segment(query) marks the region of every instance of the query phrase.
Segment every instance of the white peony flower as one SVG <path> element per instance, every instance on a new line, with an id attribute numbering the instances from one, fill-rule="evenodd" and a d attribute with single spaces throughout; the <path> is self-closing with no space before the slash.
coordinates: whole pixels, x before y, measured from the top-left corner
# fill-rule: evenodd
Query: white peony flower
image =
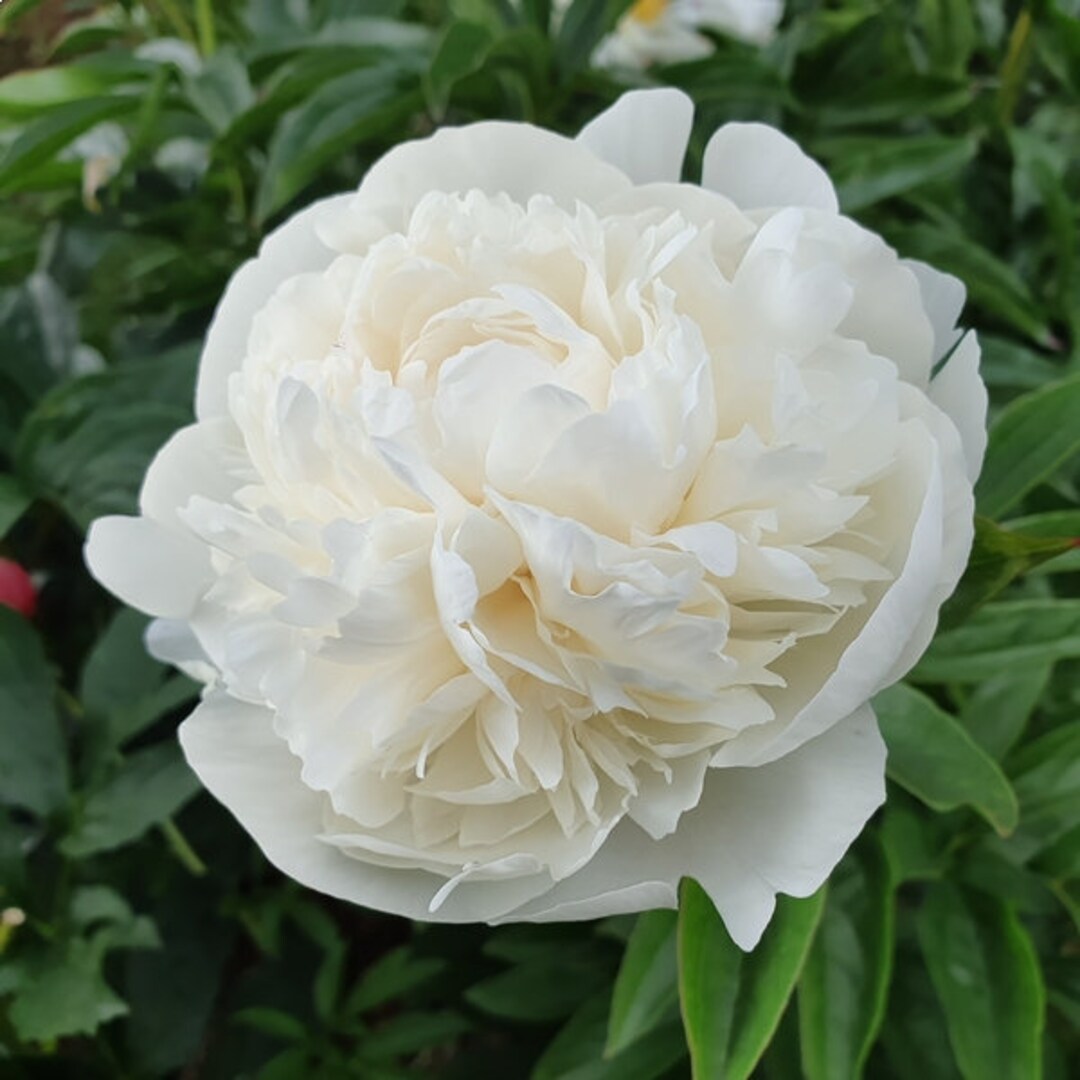
<path id="1" fill-rule="evenodd" d="M 321 201 L 289 220 L 231 280 L 202 354 L 195 424 L 177 433 L 152 463 L 141 494 L 142 516 L 99 519 L 87 540 L 91 571 L 121 598 L 153 616 L 150 649 L 207 681 L 203 702 L 180 729 L 189 763 L 284 872 L 325 893 L 410 917 L 451 921 L 577 919 L 675 904 L 679 877 L 693 875 L 710 893 L 736 942 L 751 948 L 767 923 L 778 891 L 802 897 L 817 889 L 883 797 L 884 750 L 867 700 L 909 669 L 931 638 L 939 605 L 958 582 L 972 538 L 972 485 L 983 452 L 985 403 L 975 338 L 953 330 L 965 294 L 958 280 L 901 259 L 876 236 L 841 215 L 828 177 L 783 134 L 759 124 L 728 124 L 707 145 L 702 187 L 678 182 L 693 108 L 677 90 L 630 92 L 573 140 L 520 123 L 477 123 L 397 146 L 371 169 L 358 192 Z"/>
<path id="2" fill-rule="evenodd" d="M 598 66 L 644 69 L 655 63 L 667 64 L 698 59 L 712 54 L 715 44 L 699 30 L 713 30 L 752 44 L 765 44 L 772 40 L 783 13 L 783 0 L 637 0 L 620 19 L 614 31 L 599 44 L 594 59 Z M 570 0 L 563 0 L 562 7 L 568 6 Z"/>

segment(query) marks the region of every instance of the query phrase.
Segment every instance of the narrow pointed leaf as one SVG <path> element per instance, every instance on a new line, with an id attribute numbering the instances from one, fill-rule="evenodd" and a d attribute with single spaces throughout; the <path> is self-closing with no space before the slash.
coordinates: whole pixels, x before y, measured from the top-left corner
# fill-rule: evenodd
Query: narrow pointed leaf
<path id="1" fill-rule="evenodd" d="M 28 124 L 8 147 L 0 162 L 0 192 L 32 168 L 42 164 L 84 132 L 104 121 L 135 112 L 141 99 L 134 95 L 113 95 L 72 101 L 57 107 Z"/>
<path id="2" fill-rule="evenodd" d="M 0 790 L 3 802 L 44 816 L 58 809 L 67 799 L 68 765 L 63 736 L 54 703 L 57 690 L 55 675 L 48 663 L 41 640 L 31 624 L 11 609 L 0 605 Z"/>
<path id="3" fill-rule="evenodd" d="M 877 844 L 866 843 L 846 858 L 832 877 L 824 914 L 800 980 L 798 993 L 800 1042 L 803 1070 L 808 1080 L 843 1080 L 860 1076 L 883 1020 L 892 966 L 895 911 L 894 889 L 885 855 Z"/>
<path id="4" fill-rule="evenodd" d="M 824 905 L 824 889 L 804 900 L 781 897 L 769 928 L 754 953 L 744 954 L 730 938 L 710 898 L 694 880 L 685 878 L 681 884 L 678 935 L 680 1000 L 695 1080 L 744 1080 L 751 1075 L 779 1023 L 809 951 Z"/>
<path id="5" fill-rule="evenodd" d="M 899 684 L 877 696 L 874 703 L 882 734 L 889 749 L 887 768 L 889 777 L 935 810 L 946 811 L 966 805 L 972 807 L 1001 834 L 1006 834 L 1016 827 L 1018 812 L 1016 796 L 997 763 L 979 747 L 959 722 L 922 693 L 907 685 Z"/>
<path id="6" fill-rule="evenodd" d="M 686 1046 L 681 1026 L 677 1019 L 668 1021 L 644 1036 L 624 1052 L 611 1057 L 604 1057 L 607 1022 L 610 1006 L 610 994 L 605 990 L 583 1003 L 546 1048 L 530 1074 L 532 1080 L 654 1080 L 671 1075 L 671 1069 L 686 1057 Z"/>
<path id="7" fill-rule="evenodd" d="M 977 490 L 979 511 L 990 517 L 999 517 L 1013 506 L 1029 491 L 1053 474 L 1057 469 L 1080 451 L 1080 376 L 1073 376 L 1018 398 L 1003 410 L 991 427 L 985 462 Z"/>
<path id="8" fill-rule="evenodd" d="M 487 27 L 479 23 L 459 19 L 449 26 L 442 37 L 424 83 L 425 95 L 434 115 L 441 117 L 445 112 L 452 90 L 457 83 L 481 68 L 493 42 L 493 35 Z"/>
<path id="9" fill-rule="evenodd" d="M 1017 918 L 1002 902 L 984 894 L 966 893 L 950 884 L 933 885 L 919 914 L 918 931 L 923 955 L 945 1016 L 956 1061 L 965 1080 L 1030 1080 L 1041 1075 L 1042 1034 L 1045 1022 L 1045 990 L 1033 942 Z"/>
<path id="10" fill-rule="evenodd" d="M 976 682 L 995 676 L 1004 670 L 1033 664 L 1043 665 L 1063 658 L 1080 656 L 1080 600 L 1059 600 L 1041 599 L 995 603 L 983 608 L 961 626 L 939 634 L 910 677 L 915 682 Z"/>
<path id="11" fill-rule="evenodd" d="M 643 913 L 637 920 L 615 982 L 605 1055 L 613 1056 L 653 1029 L 665 1019 L 668 1011 L 678 1000 L 678 977 L 676 947 L 676 930 L 677 916 L 674 911 L 660 910 Z"/>
<path id="12" fill-rule="evenodd" d="M 1013 581 L 1036 567 L 1069 551 L 1074 545 L 1071 537 L 1042 537 L 1025 535 L 999 527 L 987 518 L 978 517 L 976 521 L 974 544 L 967 568 L 956 590 L 941 610 L 939 625 L 942 630 L 961 624 L 976 610 L 1003 590 Z"/>
<path id="13" fill-rule="evenodd" d="M 959 716 L 960 721 L 974 740 L 991 756 L 1000 761 L 1018 740 L 1046 687 L 1050 673 L 1050 665 L 1036 664 L 1024 667 L 1008 669 L 976 686 L 964 703 Z"/>

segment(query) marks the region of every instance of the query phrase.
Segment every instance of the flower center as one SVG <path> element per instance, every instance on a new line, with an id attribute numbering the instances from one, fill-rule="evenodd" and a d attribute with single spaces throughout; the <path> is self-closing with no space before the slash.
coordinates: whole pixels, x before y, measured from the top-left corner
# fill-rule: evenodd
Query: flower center
<path id="1" fill-rule="evenodd" d="M 650 24 L 659 20 L 669 6 L 670 0 L 638 0 L 629 11 L 630 17 L 640 23 Z"/>

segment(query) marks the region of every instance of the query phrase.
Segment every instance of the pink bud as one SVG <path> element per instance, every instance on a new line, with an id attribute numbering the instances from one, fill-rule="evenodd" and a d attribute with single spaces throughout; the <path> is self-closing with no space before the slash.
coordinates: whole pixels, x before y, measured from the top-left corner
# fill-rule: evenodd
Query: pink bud
<path id="1" fill-rule="evenodd" d="M 37 591 L 30 577 L 23 567 L 11 560 L 0 558 L 0 605 L 4 605 L 12 608 L 28 618 L 34 617 L 37 607 Z"/>

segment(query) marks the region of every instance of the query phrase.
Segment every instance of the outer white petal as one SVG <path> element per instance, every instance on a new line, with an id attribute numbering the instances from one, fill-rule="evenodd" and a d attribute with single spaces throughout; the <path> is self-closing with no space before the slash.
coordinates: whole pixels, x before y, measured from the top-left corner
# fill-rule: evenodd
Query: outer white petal
<path id="1" fill-rule="evenodd" d="M 215 501 L 227 502 L 239 484 L 236 478 L 238 471 L 251 468 L 238 431 L 230 418 L 216 417 L 183 428 L 176 432 L 158 452 L 147 471 L 140 494 L 140 508 L 145 515 L 164 524 L 180 524 L 176 513 L 196 494 Z"/>
<path id="2" fill-rule="evenodd" d="M 676 904 L 679 878 L 692 875 L 708 891 L 735 942 L 747 951 L 757 943 L 771 916 L 777 892 L 807 897 L 820 886 L 884 798 L 885 749 L 869 706 L 863 706 L 838 725 L 780 760 L 756 769 L 710 769 L 699 807 L 682 817 L 676 833 L 656 842 L 629 821 L 620 825 L 586 867 L 508 917 L 513 920 L 554 921 L 596 917 Z"/>
<path id="3" fill-rule="evenodd" d="M 94 577 L 127 604 L 153 616 L 179 618 L 189 615 L 211 579 L 211 568 L 207 548 L 189 535 L 165 527 L 150 519 L 115 515 L 99 518 L 91 525 L 84 550 L 85 560 Z"/>
<path id="4" fill-rule="evenodd" d="M 602 159 L 622 170 L 635 184 L 679 181 L 693 120 L 693 102 L 683 91 L 671 88 L 625 92 L 614 104 L 587 124 L 576 139 Z"/>
<path id="5" fill-rule="evenodd" d="M 962 334 L 957 325 L 966 297 L 966 288 L 959 279 L 918 260 L 902 260 L 903 265 L 907 266 L 915 276 L 919 286 L 923 306 L 929 317 L 934 331 L 934 363 L 938 362 L 949 350 Z"/>
<path id="6" fill-rule="evenodd" d="M 987 425 L 988 393 L 979 373 L 981 351 L 975 332 L 969 332 L 956 348 L 943 368 L 931 383 L 929 397 L 952 420 L 960 436 L 967 465 L 967 477 L 973 484 L 980 472 L 987 444 Z"/>
<path id="7" fill-rule="evenodd" d="M 623 172 L 601 160 L 585 146 L 563 136 L 525 124 L 502 122 L 484 122 L 464 126 L 442 128 L 429 137 L 399 144 L 372 166 L 362 182 L 354 209 L 380 212 L 395 229 L 404 228 L 410 213 L 423 196 L 432 191 L 461 192 L 477 189 L 490 194 L 505 193 L 522 205 L 535 195 L 545 195 L 571 211 L 578 201 L 594 206 L 631 186 Z"/>
<path id="8" fill-rule="evenodd" d="M 283 281 L 297 274 L 325 269 L 336 254 L 320 241 L 315 231 L 323 216 L 347 205 L 355 196 L 346 194 L 318 201 L 295 215 L 266 237 L 257 256 L 244 263 L 231 279 L 215 312 L 201 357 L 196 396 L 196 414 L 201 419 L 227 414 L 227 377 L 239 368 L 244 358 L 253 318 Z"/>
<path id="9" fill-rule="evenodd" d="M 273 714 L 267 709 L 235 700 L 222 693 L 211 693 L 181 725 L 178 733 L 187 761 L 207 789 L 238 819 L 275 866 L 304 885 L 337 898 L 406 917 L 443 922 L 469 922 L 491 920 L 523 904 L 550 885 L 547 874 L 503 880 L 463 880 L 432 912 L 431 904 L 441 890 L 446 890 L 447 880 L 425 871 L 382 867 L 350 857 L 320 837 L 324 834 L 324 798 L 300 781 L 301 763 L 273 731 Z"/>
<path id="10" fill-rule="evenodd" d="M 974 535 L 974 496 L 971 482 L 965 472 L 965 466 L 971 467 L 967 446 L 962 445 L 963 436 L 954 421 L 928 400 L 925 407 L 925 420 L 938 439 L 946 465 L 943 470 L 945 511 L 942 528 L 942 552 L 935 589 L 924 615 L 890 670 L 874 693 L 901 679 L 917 662 L 931 642 L 937 626 L 940 605 L 954 592 L 966 566 Z M 985 390 L 980 381 L 980 387 L 985 407 Z M 985 435 L 975 435 L 985 446 Z"/>
<path id="11" fill-rule="evenodd" d="M 723 126 L 713 134 L 704 153 L 702 186 L 726 195 L 742 209 L 747 210 L 792 206 L 809 207 L 835 212 L 839 209 L 835 190 L 823 168 L 804 153 L 794 141 L 774 128 L 764 124 L 733 122 Z"/>

